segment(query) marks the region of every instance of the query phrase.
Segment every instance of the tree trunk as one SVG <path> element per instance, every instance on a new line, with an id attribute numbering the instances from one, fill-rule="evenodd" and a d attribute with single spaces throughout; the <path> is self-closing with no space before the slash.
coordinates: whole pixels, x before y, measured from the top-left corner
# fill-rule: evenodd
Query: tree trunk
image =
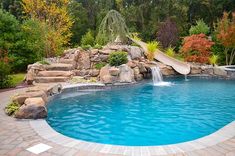
<path id="1" fill-rule="evenodd" d="M 226 48 L 225 51 L 226 61 L 226 65 L 228 65 L 228 48 Z"/>
<path id="2" fill-rule="evenodd" d="M 232 65 L 235 55 L 235 48 L 233 48 L 231 52 L 230 58 L 229 65 Z"/>

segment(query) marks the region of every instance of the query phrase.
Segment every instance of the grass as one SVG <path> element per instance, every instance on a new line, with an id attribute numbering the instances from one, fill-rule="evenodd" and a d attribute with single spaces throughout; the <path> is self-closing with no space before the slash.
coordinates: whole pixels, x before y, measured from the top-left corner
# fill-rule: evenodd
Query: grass
<path id="1" fill-rule="evenodd" d="M 19 74 L 14 74 L 10 75 L 12 79 L 11 82 L 12 82 L 12 86 L 16 86 L 23 82 L 25 75 L 25 73 L 17 73 Z"/>

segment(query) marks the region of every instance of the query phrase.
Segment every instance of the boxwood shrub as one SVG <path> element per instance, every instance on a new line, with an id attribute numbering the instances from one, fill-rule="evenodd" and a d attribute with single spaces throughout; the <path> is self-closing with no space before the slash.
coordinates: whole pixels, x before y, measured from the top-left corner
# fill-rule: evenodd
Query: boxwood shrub
<path id="1" fill-rule="evenodd" d="M 127 52 L 119 51 L 115 52 L 110 53 L 108 61 L 111 66 L 119 66 L 128 62 L 127 54 L 128 56 Z"/>

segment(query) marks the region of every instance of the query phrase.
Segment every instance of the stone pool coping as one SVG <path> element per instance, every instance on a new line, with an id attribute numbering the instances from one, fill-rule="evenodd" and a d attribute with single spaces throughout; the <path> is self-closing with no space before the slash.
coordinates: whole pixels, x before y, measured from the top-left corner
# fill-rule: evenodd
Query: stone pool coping
<path id="1" fill-rule="evenodd" d="M 30 126 L 36 131 L 38 135 L 47 140 L 60 145 L 71 148 L 75 148 L 79 150 L 82 150 L 107 154 L 117 154 L 130 155 L 133 153 L 139 154 L 140 153 L 144 155 L 162 155 L 171 154 L 184 153 L 207 148 L 235 137 L 235 121 L 232 122 L 215 132 L 207 136 L 194 140 L 186 142 L 175 144 L 166 145 L 158 146 L 125 146 L 115 145 L 103 144 L 85 141 L 68 137 L 57 132 L 47 123 L 45 119 L 38 120 L 29 120 Z M 67 91 L 93 89 L 105 89 L 111 86 L 105 86 L 107 85 L 96 83 L 91 84 L 83 84 L 67 85 L 63 87 L 62 93 Z M 127 86 L 125 85 L 119 85 L 122 86 Z"/>

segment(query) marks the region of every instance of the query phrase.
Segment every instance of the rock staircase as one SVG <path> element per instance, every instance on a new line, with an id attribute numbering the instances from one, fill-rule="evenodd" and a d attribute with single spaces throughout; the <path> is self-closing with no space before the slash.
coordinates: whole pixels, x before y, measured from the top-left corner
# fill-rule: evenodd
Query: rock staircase
<path id="1" fill-rule="evenodd" d="M 72 64 L 60 63 L 52 63 L 54 64 L 46 65 L 45 66 L 46 71 L 40 71 L 34 79 L 36 83 L 48 83 L 61 82 L 65 82 L 69 80 L 72 76 L 73 74 L 72 69 L 73 71 L 74 67 Z"/>
<path id="2" fill-rule="evenodd" d="M 34 79 L 35 83 L 53 83 L 62 82 L 66 82 L 70 79 L 72 78 L 73 74 L 72 70 L 74 70 L 76 66 L 76 61 L 73 59 L 66 58 L 62 58 L 56 63 L 52 63 L 49 65 L 44 65 L 45 70 L 43 71 L 39 71 Z"/>

